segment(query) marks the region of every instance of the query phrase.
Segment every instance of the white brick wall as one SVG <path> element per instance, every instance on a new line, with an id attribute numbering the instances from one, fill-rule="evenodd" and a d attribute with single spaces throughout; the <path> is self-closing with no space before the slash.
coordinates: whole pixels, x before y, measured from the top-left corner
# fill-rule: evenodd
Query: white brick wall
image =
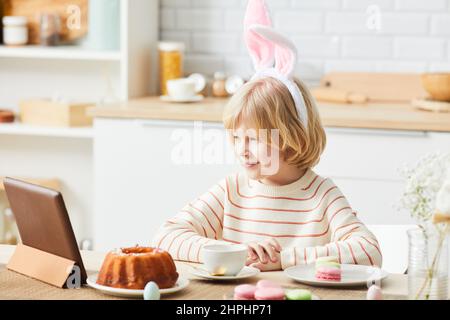
<path id="1" fill-rule="evenodd" d="M 325 72 L 336 71 L 422 72 L 427 71 L 450 71 L 450 0 L 267 0 L 275 27 L 289 36 L 298 46 L 300 58 L 296 74 L 306 80 L 317 81 Z M 184 41 L 187 47 L 185 69 L 185 73 L 201 72 L 211 76 L 213 72 L 221 70 L 231 74 L 239 74 L 246 77 L 251 75 L 252 69 L 242 38 L 242 24 L 247 0 L 161 0 L 160 15 L 161 19 L 160 36 L 161 40 Z"/>

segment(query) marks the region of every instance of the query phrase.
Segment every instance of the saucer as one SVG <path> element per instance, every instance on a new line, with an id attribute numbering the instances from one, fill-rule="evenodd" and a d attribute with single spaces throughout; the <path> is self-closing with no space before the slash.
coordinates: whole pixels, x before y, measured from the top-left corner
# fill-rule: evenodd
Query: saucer
<path id="1" fill-rule="evenodd" d="M 235 280 L 244 279 L 256 276 L 260 273 L 260 270 L 256 268 L 245 266 L 237 275 L 231 276 L 214 276 L 209 274 L 209 272 L 201 268 L 197 267 L 192 267 L 193 269 L 189 272 L 193 275 L 201 278 L 213 280 L 224 280 L 222 281 Z"/>
<path id="2" fill-rule="evenodd" d="M 163 101 L 167 102 L 184 103 L 199 102 L 203 100 L 205 98 L 201 95 L 196 95 L 188 97 L 173 97 L 165 95 L 166 96 L 160 96 L 160 99 Z"/>
<path id="3" fill-rule="evenodd" d="M 144 290 L 132 289 L 115 288 L 102 285 L 96 284 L 98 274 L 96 274 L 88 277 L 87 282 L 88 286 L 100 291 L 105 294 L 113 296 L 131 298 L 143 298 Z M 174 293 L 182 290 L 189 285 L 189 280 L 182 277 L 179 277 L 174 287 L 165 289 L 159 289 L 161 295 Z"/>

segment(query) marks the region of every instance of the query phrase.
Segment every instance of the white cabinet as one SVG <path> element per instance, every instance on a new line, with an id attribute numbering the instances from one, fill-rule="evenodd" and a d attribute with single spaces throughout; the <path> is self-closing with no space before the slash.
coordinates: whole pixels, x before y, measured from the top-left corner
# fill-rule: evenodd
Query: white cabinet
<path id="1" fill-rule="evenodd" d="M 367 224 L 408 224 L 413 223 L 407 212 L 400 212 L 396 207 L 403 192 L 404 182 L 399 173 L 400 169 L 406 164 L 410 165 L 415 163 L 425 154 L 438 151 L 450 151 L 450 133 L 441 133 L 406 131 L 369 130 L 357 129 L 340 129 L 332 128 L 327 130 L 328 145 L 316 170 L 320 174 L 332 178 L 347 197 L 353 208 L 358 211 L 360 218 Z"/>
<path id="2" fill-rule="evenodd" d="M 194 129 L 194 123 L 173 121 L 96 119 L 94 130 L 94 172 L 95 176 L 94 245 L 96 249 L 104 250 L 119 246 L 141 244 L 148 244 L 158 227 L 187 203 L 204 192 L 217 181 L 238 169 L 238 165 L 231 162 L 232 152 L 212 158 L 214 146 L 225 143 L 225 133 L 221 124 L 202 123 L 203 128 Z M 414 132 L 367 130 L 328 129 L 328 146 L 316 171 L 320 174 L 331 177 L 342 190 L 363 221 L 368 224 L 411 224 L 408 214 L 397 212 L 394 206 L 402 192 L 403 183 L 396 170 L 406 162 L 411 163 L 427 152 L 450 149 L 450 134 Z M 183 159 L 191 163 L 178 164 L 180 159 L 173 156 L 179 153 L 182 141 L 188 151 L 193 151 Z M 210 164 L 218 159 L 217 164 Z"/>
<path id="3" fill-rule="evenodd" d="M 439 147 L 439 143 L 434 138 L 435 134 L 427 132 L 405 131 L 376 130 L 358 129 L 341 129 L 333 128 L 327 130 L 327 147 L 322 157 L 319 168 L 323 174 L 333 176 L 348 178 L 363 178 L 379 180 L 398 180 L 398 170 L 402 163 L 409 163 L 417 161 L 423 154 L 434 150 Z"/>
<path id="4" fill-rule="evenodd" d="M 94 248 L 104 250 L 125 245 L 148 244 L 158 228 L 164 221 L 173 216 L 188 202 L 197 197 L 222 178 L 233 172 L 237 167 L 233 164 L 208 164 L 207 151 L 221 141 L 225 142 L 225 133 L 219 124 L 203 124 L 203 133 L 195 130 L 193 122 L 130 120 L 115 120 L 99 119 L 95 121 L 94 164 L 95 184 L 94 227 Z M 180 159 L 172 156 L 181 147 L 192 151 L 192 163 L 180 163 Z M 200 134 L 205 138 L 203 145 L 188 144 L 195 136 Z M 205 157 L 200 159 L 193 157 L 199 150 Z M 217 139 L 208 140 L 218 134 Z"/>

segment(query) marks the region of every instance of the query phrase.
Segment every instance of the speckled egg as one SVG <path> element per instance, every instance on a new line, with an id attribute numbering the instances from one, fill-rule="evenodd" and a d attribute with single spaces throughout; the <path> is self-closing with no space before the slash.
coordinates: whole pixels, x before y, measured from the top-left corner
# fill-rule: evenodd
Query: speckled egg
<path id="1" fill-rule="evenodd" d="M 367 294 L 367 300 L 383 300 L 383 298 L 381 288 L 375 285 L 373 285 L 369 287 Z"/>
<path id="2" fill-rule="evenodd" d="M 144 289 L 144 295 L 143 293 L 144 300 L 160 300 L 160 293 L 158 285 L 154 282 L 152 281 L 148 283 L 147 283 Z"/>

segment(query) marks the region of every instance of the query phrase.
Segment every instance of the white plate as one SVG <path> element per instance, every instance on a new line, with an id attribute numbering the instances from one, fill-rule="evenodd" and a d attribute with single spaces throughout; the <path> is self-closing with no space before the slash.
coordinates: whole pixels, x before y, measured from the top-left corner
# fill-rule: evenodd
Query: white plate
<path id="1" fill-rule="evenodd" d="M 160 96 L 160 99 L 163 101 L 168 102 L 183 103 L 198 102 L 203 100 L 205 98 L 201 95 L 195 95 L 195 96 L 183 98 L 176 98 L 168 96 Z"/>
<path id="2" fill-rule="evenodd" d="M 98 274 L 96 274 L 88 277 L 87 281 L 87 285 L 102 292 L 105 294 L 115 296 L 121 297 L 136 298 L 143 298 L 144 290 L 128 289 L 116 288 L 100 285 L 96 283 Z M 180 291 L 187 287 L 189 284 L 189 280 L 181 277 L 179 277 L 174 287 L 166 289 L 160 289 L 160 293 L 161 295 L 173 293 Z"/>
<path id="3" fill-rule="evenodd" d="M 314 286 L 334 287 L 357 286 L 365 286 L 374 282 L 380 281 L 388 276 L 387 272 L 381 269 L 373 267 L 361 265 L 341 264 L 342 274 L 341 281 L 319 280 L 315 277 L 315 264 L 310 264 L 308 265 L 294 266 L 287 269 L 284 272 L 286 276 L 301 283 Z"/>
<path id="4" fill-rule="evenodd" d="M 235 280 L 248 278 L 253 277 L 259 274 L 260 270 L 256 268 L 245 266 L 237 275 L 233 276 L 216 276 L 210 275 L 207 271 L 197 267 L 192 267 L 190 273 L 195 276 L 206 279 L 217 280 Z"/>

